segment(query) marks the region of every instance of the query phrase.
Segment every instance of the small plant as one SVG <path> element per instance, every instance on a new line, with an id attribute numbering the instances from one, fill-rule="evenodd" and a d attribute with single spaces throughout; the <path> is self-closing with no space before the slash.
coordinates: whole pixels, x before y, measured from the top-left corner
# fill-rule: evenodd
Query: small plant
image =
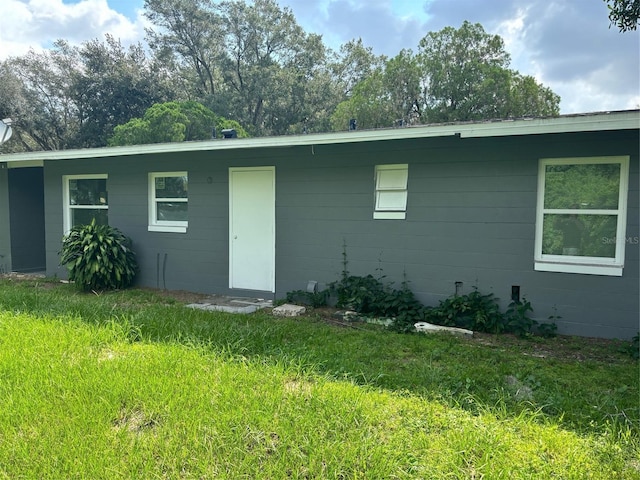
<path id="1" fill-rule="evenodd" d="M 363 316 L 393 319 L 389 329 L 399 332 L 406 333 L 415 331 L 414 324 L 425 320 L 438 325 L 464 328 L 475 331 L 498 334 L 508 332 L 523 336 L 531 335 L 535 332 L 544 337 L 552 337 L 556 335 L 557 326 L 553 320 L 560 317 L 556 315 L 549 316 L 550 322 L 540 325 L 528 315 L 533 309 L 530 302 L 525 298 L 511 302 L 505 313 L 500 310 L 499 300 L 493 293 L 481 294 L 475 286 L 471 293 L 463 295 L 456 294 L 439 302 L 438 307 L 426 307 L 414 296 L 405 277 L 399 289 L 393 288 L 391 283 L 383 283 L 382 268 L 377 267 L 378 276 L 369 275 L 363 276 L 351 275 L 348 269 L 346 244 L 343 244 L 343 267 L 340 279 L 329 284 L 327 290 L 316 293 L 296 291 L 287 293 L 287 301 L 316 306 L 329 304 L 352 310 Z"/>
<path id="2" fill-rule="evenodd" d="M 382 268 L 377 267 L 378 277 L 372 275 L 360 276 L 351 275 L 348 270 L 346 243 L 343 247 L 343 268 L 340 280 L 329 283 L 327 297 L 331 296 L 337 299 L 336 306 L 349 309 L 366 316 L 386 318 L 392 318 L 393 322 L 390 328 L 399 332 L 407 332 L 414 331 L 414 324 L 424 319 L 424 307 L 415 297 L 409 287 L 409 283 L 405 277 L 400 289 L 394 289 L 391 283 L 384 284 L 383 279 Z"/>
<path id="3" fill-rule="evenodd" d="M 632 358 L 636 359 L 640 358 L 640 331 L 639 334 L 633 337 L 633 338 L 628 348 L 629 353 L 632 357 Z"/>
<path id="4" fill-rule="evenodd" d="M 346 242 L 343 246 L 343 267 L 340 280 L 333 282 L 328 285 L 329 295 L 337 297 L 336 305 L 340 308 L 346 308 L 364 314 L 371 314 L 376 312 L 377 308 L 377 304 L 384 294 L 386 289 L 381 280 L 385 277 L 381 275 L 377 279 L 370 274 L 366 276 L 355 276 L 350 274 L 348 270 L 348 263 L 346 247 Z"/>
<path id="5" fill-rule="evenodd" d="M 510 303 L 505 314 L 506 326 L 507 331 L 511 332 L 523 337 L 531 334 L 532 330 L 537 324 L 538 322 L 530 317 L 529 314 L 533 309 L 530 302 L 523 297 L 523 301 L 514 300 Z"/>
<path id="6" fill-rule="evenodd" d="M 133 283 L 137 270 L 137 263 L 135 254 L 131 248 L 131 240 L 116 228 L 105 225 L 97 225 L 94 218 L 90 224 L 76 226 L 63 238 L 60 263 L 67 266 L 69 273 L 69 278 L 81 291 L 121 289 L 128 287 Z"/>
<path id="7" fill-rule="evenodd" d="M 553 314 L 548 316 L 548 322 L 543 323 L 539 323 L 534 329 L 536 334 L 544 338 L 552 338 L 557 336 L 557 326 L 556 321 L 562 318 L 561 316 L 557 314 L 557 307 L 553 305 Z"/>
<path id="8" fill-rule="evenodd" d="M 328 290 L 324 290 L 317 292 L 310 292 L 303 290 L 297 290 L 286 293 L 286 302 L 307 305 L 316 308 L 328 305 L 327 304 L 328 296 Z"/>
<path id="9" fill-rule="evenodd" d="M 414 293 L 410 290 L 408 281 L 405 279 L 402 283 L 401 288 L 397 290 L 392 290 L 385 299 L 385 303 L 381 306 L 385 309 L 385 316 L 394 317 L 394 321 L 390 328 L 395 331 L 402 333 L 407 333 L 415 331 L 414 324 L 424 320 L 425 312 L 425 308 L 420 301 L 416 299 Z"/>
<path id="10" fill-rule="evenodd" d="M 557 336 L 557 327 L 556 323 L 551 322 L 549 323 L 541 323 L 537 325 L 535 330 L 537 335 L 541 336 L 545 338 L 552 338 Z"/>

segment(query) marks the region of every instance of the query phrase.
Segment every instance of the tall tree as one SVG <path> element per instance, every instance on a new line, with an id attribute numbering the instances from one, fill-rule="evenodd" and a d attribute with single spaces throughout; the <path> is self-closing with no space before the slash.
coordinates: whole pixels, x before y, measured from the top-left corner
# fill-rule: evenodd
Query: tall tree
<path id="1" fill-rule="evenodd" d="M 375 55 L 372 48 L 365 46 L 361 38 L 353 39 L 340 46 L 339 51 L 331 65 L 331 68 L 337 84 L 341 87 L 342 93 L 345 97 L 349 97 L 357 84 L 367 78 L 374 72 L 383 67 L 386 57 Z"/>
<path id="2" fill-rule="evenodd" d="M 115 126 L 142 115 L 146 109 L 155 103 L 174 96 L 173 84 L 168 77 L 169 73 L 153 59 L 148 59 L 140 44 L 125 49 L 113 38 L 107 35 L 106 42 L 92 40 L 79 47 L 73 47 L 63 40 L 56 41 L 52 49 L 39 53 L 32 51 L 26 55 L 5 60 L 0 69 L 0 77 L 12 89 L 11 102 L 4 102 L 7 115 L 14 119 L 14 129 L 15 140 L 6 147 L 17 150 L 54 150 L 72 148 L 105 146 Z"/>
<path id="3" fill-rule="evenodd" d="M 226 32 L 226 57 L 223 74 L 227 88 L 226 98 L 218 100 L 231 112 L 256 135 L 287 133 L 290 126 L 304 120 L 308 115 L 306 89 L 307 83 L 325 63 L 326 50 L 319 36 L 306 34 L 298 24 L 290 9 L 280 7 L 275 0 L 255 0 L 249 4 L 242 1 L 229 1 L 221 4 Z"/>
<path id="4" fill-rule="evenodd" d="M 349 99 L 342 102 L 337 106 L 331 118 L 332 129 L 336 131 L 345 130 L 351 127 L 351 119 L 356 120 L 357 127 L 366 129 L 387 127 L 391 126 L 395 117 L 391 111 L 384 83 L 384 72 L 379 70 L 370 75 L 355 86 Z"/>
<path id="5" fill-rule="evenodd" d="M 14 151 L 53 150 L 68 148 L 73 145 L 73 139 L 78 132 L 77 108 L 70 94 L 72 82 L 78 71 L 80 63 L 74 51 L 64 41 L 57 41 L 52 49 L 41 53 L 30 51 L 26 55 L 7 59 L 3 64 L 0 74 L 12 89 L 12 97 L 10 101 L 4 102 L 7 113 L 14 121 L 13 128 L 15 140 L 6 146 Z"/>
<path id="6" fill-rule="evenodd" d="M 193 87 L 200 97 L 217 94 L 221 80 L 218 66 L 223 59 L 224 47 L 224 28 L 218 6 L 212 0 L 145 0 L 144 5 L 145 15 L 155 27 L 147 29 L 147 39 L 152 49 L 168 61 L 175 61 L 176 68 L 182 70 L 188 77 L 190 72 L 194 72 Z"/>
<path id="7" fill-rule="evenodd" d="M 94 40 L 85 43 L 75 52 L 83 67 L 75 73 L 70 94 L 77 105 L 79 125 L 78 133 L 74 143 L 78 147 L 93 147 L 105 145 L 115 126 L 127 122 L 129 119 L 142 116 L 147 108 L 156 103 L 168 100 L 176 94 L 168 77 L 169 73 L 154 59 L 149 60 L 141 44 L 133 45 L 126 50 L 114 37 L 107 35 L 105 42 Z"/>
<path id="8" fill-rule="evenodd" d="M 559 110 L 559 97 L 530 77 L 523 77 L 516 71 L 509 69 L 510 57 L 500 36 L 486 33 L 480 24 L 472 24 L 465 21 L 459 29 L 447 27 L 437 32 L 430 32 L 420 42 L 419 60 L 422 76 L 424 114 L 422 118 L 423 122 L 467 121 L 494 118 L 504 118 L 514 115 L 557 115 Z"/>
<path id="9" fill-rule="evenodd" d="M 0 95 L 0 119 L 11 118 L 14 123 L 13 127 L 14 133 L 9 142 L 0 145 L 0 152 L 8 152 L 29 151 L 36 148 L 36 144 L 30 136 L 25 128 L 29 115 L 32 113 L 22 81 L 14 72 L 9 62 L 0 62 L 0 85 L 2 85 L 2 95 Z"/>
<path id="10" fill-rule="evenodd" d="M 560 97 L 549 88 L 540 84 L 531 76 L 524 76 L 516 72 L 511 72 L 510 81 L 509 97 L 506 109 L 504 111 L 502 117 L 509 117 L 513 118 L 526 117 L 541 117 L 556 116 L 560 114 L 559 109 Z"/>
<path id="11" fill-rule="evenodd" d="M 460 28 L 447 27 L 440 31 L 427 34 L 420 42 L 418 55 L 414 55 L 410 50 L 403 50 L 395 57 L 384 61 L 382 66 L 355 85 L 349 98 L 339 104 L 331 118 L 334 131 L 346 129 L 350 118 L 355 118 L 360 128 L 374 128 L 421 123 L 433 123 L 530 116 L 553 116 L 559 114 L 559 96 L 530 77 L 508 68 L 510 59 L 500 36 L 487 34 L 481 25 L 464 22 Z"/>
<path id="12" fill-rule="evenodd" d="M 402 50 L 397 56 L 389 60 L 354 86 L 349 98 L 339 104 L 331 118 L 333 130 L 343 130 L 347 128 L 350 119 L 356 119 L 359 128 L 378 128 L 407 125 L 419 123 L 420 119 L 420 73 L 416 59 L 411 50 Z"/>
<path id="13" fill-rule="evenodd" d="M 398 55 L 386 62 L 385 69 L 384 79 L 396 125 L 409 125 L 419 123 L 421 114 L 420 95 L 420 71 L 418 61 L 411 50 L 407 50 L 403 49 Z"/>
<path id="14" fill-rule="evenodd" d="M 194 79 L 188 98 L 197 99 L 213 110 L 238 119 L 255 135 L 291 133 L 292 131 L 317 130 L 327 125 L 329 114 L 336 102 L 326 101 L 332 79 L 328 72 L 327 51 L 319 35 L 307 34 L 298 24 L 290 9 L 280 7 L 275 0 L 229 0 L 217 2 L 212 0 L 145 0 L 146 14 L 154 26 L 147 31 L 149 41 L 153 49 L 171 62 L 180 72 L 180 78 Z"/>
<path id="15" fill-rule="evenodd" d="M 621 32 L 632 31 L 637 29 L 640 16 L 640 0 L 604 0 L 607 4 L 609 11 L 609 15 L 610 25 L 616 25 Z"/>
<path id="16" fill-rule="evenodd" d="M 423 77 L 424 93 L 423 97 L 427 119 L 431 122 L 440 122 L 456 120 L 462 121 L 496 117 L 504 99 L 507 87 L 505 71 L 509 64 L 510 58 L 504 47 L 504 42 L 500 36 L 487 34 L 480 24 L 472 24 L 466 21 L 459 29 L 447 27 L 437 32 L 430 32 L 418 43 Z"/>

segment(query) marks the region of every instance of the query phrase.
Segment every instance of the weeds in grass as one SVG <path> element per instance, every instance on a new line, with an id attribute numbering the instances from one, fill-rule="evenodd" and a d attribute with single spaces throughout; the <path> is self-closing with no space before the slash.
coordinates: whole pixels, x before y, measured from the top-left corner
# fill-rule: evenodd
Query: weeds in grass
<path id="1" fill-rule="evenodd" d="M 639 449 L 637 364 L 616 346 L 593 345 L 579 339 L 520 339 L 498 336 L 467 340 L 446 336 L 399 336 L 374 327 L 362 330 L 341 329 L 310 319 L 277 319 L 263 313 L 241 316 L 187 309 L 141 290 L 96 295 L 80 294 L 68 286 L 0 283 L 0 439 L 0 478 L 152 478 L 156 477 L 253 478 L 495 478 L 637 478 Z M 568 356 L 552 354 L 563 347 Z M 569 356 L 584 353 L 578 361 Z"/>
<path id="2" fill-rule="evenodd" d="M 632 358 L 636 359 L 640 358 L 640 332 L 639 334 L 634 336 L 628 347 L 627 351 L 628 351 Z"/>

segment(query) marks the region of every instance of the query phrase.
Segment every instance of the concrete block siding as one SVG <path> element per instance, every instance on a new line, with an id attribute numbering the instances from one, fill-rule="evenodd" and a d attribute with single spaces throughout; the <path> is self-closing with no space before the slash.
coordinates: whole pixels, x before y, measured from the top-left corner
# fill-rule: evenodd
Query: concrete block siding
<path id="1" fill-rule="evenodd" d="M 175 151 L 161 145 L 137 154 L 107 148 L 108 155 L 82 159 L 80 154 L 43 161 L 47 274 L 65 278 L 66 271 L 57 262 L 63 233 L 62 176 L 76 174 L 108 174 L 109 222 L 132 238 L 141 268 L 137 283 L 144 286 L 208 293 L 241 295 L 245 292 L 229 289 L 229 167 L 275 166 L 275 215 L 276 219 L 275 292 L 247 292 L 265 298 L 283 298 L 289 290 L 305 289 L 309 280 L 317 281 L 320 288 L 339 278 L 343 268 L 343 253 L 346 247 L 349 272 L 358 275 L 381 273 L 398 285 L 406 278 L 419 299 L 430 306 L 454 293 L 456 282 L 463 282 L 463 293 L 476 287 L 482 292 L 493 292 L 506 307 L 515 284 L 534 307 L 534 318 L 544 322 L 551 314 L 562 316 L 558 323 L 560 333 L 606 337 L 630 338 L 638 332 L 639 290 L 639 205 L 638 129 L 598 131 L 595 126 L 589 131 L 568 131 L 560 133 L 411 137 L 405 129 L 398 129 L 398 140 L 388 131 L 378 140 L 376 134 L 360 133 L 367 141 L 349 142 L 346 136 L 338 142 L 322 137 L 317 145 L 304 137 L 288 140 L 229 140 L 214 147 Z M 630 155 L 626 252 L 623 276 L 614 277 L 534 271 L 534 246 L 539 159 L 546 158 L 604 156 Z M 188 171 L 189 223 L 186 233 L 148 232 L 148 174 L 165 171 Z M 407 207 L 405 220 L 374 220 L 375 165 L 408 164 Z M 4 225 L 8 212 L 5 202 L 6 170 L 0 169 L 0 222 Z M 8 237 L 0 228 L 0 254 L 10 249 Z"/>

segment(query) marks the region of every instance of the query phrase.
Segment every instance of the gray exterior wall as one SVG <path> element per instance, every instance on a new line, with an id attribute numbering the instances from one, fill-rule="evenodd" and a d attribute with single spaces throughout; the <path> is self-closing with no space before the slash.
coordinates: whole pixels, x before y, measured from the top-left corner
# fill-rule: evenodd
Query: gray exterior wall
<path id="1" fill-rule="evenodd" d="M 375 274 L 378 267 L 389 279 L 401 283 L 404 271 L 414 292 L 425 304 L 432 305 L 454 293 L 456 280 L 463 282 L 465 293 L 476 287 L 482 292 L 494 292 L 507 306 L 513 285 L 519 285 L 522 293 L 535 307 L 534 317 L 543 322 L 553 313 L 563 317 L 558 322 L 559 332 L 588 336 L 629 338 L 637 333 L 639 309 L 638 254 L 638 133 L 613 133 L 474 139 L 440 139 L 393 142 L 377 145 L 374 151 L 365 145 L 315 147 L 315 156 L 323 155 L 323 161 L 301 158 L 297 166 L 278 172 L 278 278 L 281 291 L 304 288 L 309 279 L 325 282 L 337 279 L 342 268 L 340 253 L 345 242 L 349 271 L 354 274 Z M 538 163 L 539 158 L 589 156 L 599 155 L 631 155 L 626 258 L 623 278 L 533 271 Z M 372 220 L 374 163 L 409 163 L 407 220 Z"/>
<path id="2" fill-rule="evenodd" d="M 360 275 L 381 273 L 398 285 L 405 275 L 418 298 L 430 306 L 454 293 L 455 282 L 463 282 L 464 293 L 476 287 L 483 293 L 493 292 L 507 304 L 514 284 L 535 308 L 534 317 L 542 321 L 554 313 L 563 317 L 558 323 L 560 333 L 606 337 L 630 338 L 638 332 L 639 284 L 638 223 L 638 131 L 459 139 L 454 137 L 281 148 L 230 150 L 168 154 L 84 160 L 49 161 L 45 166 L 47 273 L 65 277 L 65 271 L 57 264 L 62 234 L 62 174 L 108 173 L 109 221 L 133 239 L 141 268 L 138 285 L 201 292 L 230 293 L 228 286 L 228 167 L 276 166 L 276 298 L 283 298 L 288 291 L 305 288 L 309 280 L 317 280 L 322 287 L 340 276 L 345 245 L 349 272 Z M 626 260 L 623 277 L 610 277 L 533 271 L 538 162 L 540 158 L 631 154 Z M 189 175 L 189 226 L 186 234 L 147 232 L 148 172 L 187 170 Z M 375 164 L 409 163 L 407 220 L 373 220 Z"/>
<path id="3" fill-rule="evenodd" d="M 8 181 L 8 170 L 6 164 L 0 163 L 0 273 L 6 273 L 11 271 L 11 248 L 9 222 L 9 204 Z"/>

